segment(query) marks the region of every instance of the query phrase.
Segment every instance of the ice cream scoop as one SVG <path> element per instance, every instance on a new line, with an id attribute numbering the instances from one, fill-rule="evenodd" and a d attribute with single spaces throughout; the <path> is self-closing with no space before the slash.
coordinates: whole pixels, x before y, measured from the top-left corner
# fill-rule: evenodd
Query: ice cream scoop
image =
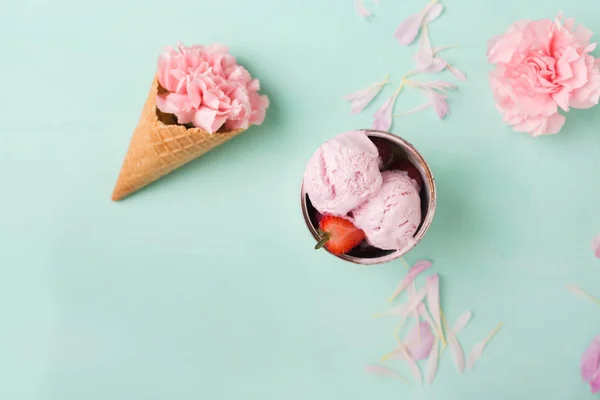
<path id="1" fill-rule="evenodd" d="M 368 242 L 375 247 L 385 250 L 401 250 L 410 244 L 421 222 L 421 201 L 418 188 L 413 180 L 401 171 L 386 171 L 382 173 L 383 180 L 381 188 L 352 212 L 355 226 L 365 232 Z"/>
<path id="2" fill-rule="evenodd" d="M 321 145 L 309 161 L 304 176 L 304 188 L 314 206 L 320 213 L 343 216 L 362 203 L 370 196 L 378 191 L 382 184 L 382 176 L 379 170 L 379 155 L 376 147 L 363 131 L 350 131 L 337 136 Z"/>

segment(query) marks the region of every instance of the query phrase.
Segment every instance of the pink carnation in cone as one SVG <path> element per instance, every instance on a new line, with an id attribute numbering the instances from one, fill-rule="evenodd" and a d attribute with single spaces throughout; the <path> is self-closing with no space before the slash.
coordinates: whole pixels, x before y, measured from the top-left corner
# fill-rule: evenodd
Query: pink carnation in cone
<path id="1" fill-rule="evenodd" d="M 586 28 L 580 25 L 576 27 L 573 19 L 568 19 L 563 22 L 561 14 L 554 20 L 522 21 L 510 26 L 504 35 L 492 39 L 489 43 L 488 54 L 489 62 L 496 65 L 496 69 L 490 73 L 490 80 L 497 106 L 504 116 L 504 122 L 512 126 L 515 131 L 529 133 L 535 136 L 558 133 L 566 119 L 559 111 L 566 112 L 571 108 L 590 108 L 599 103 L 600 95 L 600 75 L 599 62 L 589 53 L 595 49 L 597 43 L 590 43 L 592 33 Z"/>
<path id="2" fill-rule="evenodd" d="M 168 92 L 157 96 L 156 103 L 158 109 L 163 112 L 176 115 L 179 124 L 191 124 L 210 133 L 215 132 L 222 128 L 226 130 L 245 129 L 254 124 L 258 125 L 263 122 L 269 103 L 267 96 L 257 94 L 260 89 L 259 81 L 252 78 L 249 72 L 243 67 L 237 64 L 236 58 L 229 54 L 226 46 L 216 44 L 208 46 L 199 45 L 188 47 L 181 45 L 176 49 L 169 47 L 160 55 L 158 63 L 158 80 L 161 87 Z"/>

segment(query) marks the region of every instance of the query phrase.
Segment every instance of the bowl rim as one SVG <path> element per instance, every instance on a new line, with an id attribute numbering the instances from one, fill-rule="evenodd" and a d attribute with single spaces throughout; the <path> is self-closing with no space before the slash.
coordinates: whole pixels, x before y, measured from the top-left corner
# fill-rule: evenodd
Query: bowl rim
<path id="1" fill-rule="evenodd" d="M 405 139 L 395 134 L 385 131 L 370 129 L 359 129 L 355 131 L 365 132 L 370 137 L 376 137 L 388 140 L 403 148 L 406 152 L 410 161 L 419 169 L 425 179 L 425 187 L 429 189 L 429 201 L 427 205 L 427 214 L 421 226 L 409 244 L 402 249 L 380 257 L 372 258 L 365 258 L 350 256 L 345 254 L 339 255 L 335 255 L 327 251 L 326 252 L 335 257 L 351 263 L 362 265 L 377 265 L 386 263 L 401 258 L 413 249 L 419 244 L 429 229 L 435 213 L 437 201 L 437 193 L 435 180 L 428 164 L 423 157 L 413 145 Z M 304 187 L 304 176 L 303 176 L 300 189 L 301 204 L 302 212 L 306 226 L 314 239 L 318 242 L 319 236 L 316 228 L 310 220 Z"/>

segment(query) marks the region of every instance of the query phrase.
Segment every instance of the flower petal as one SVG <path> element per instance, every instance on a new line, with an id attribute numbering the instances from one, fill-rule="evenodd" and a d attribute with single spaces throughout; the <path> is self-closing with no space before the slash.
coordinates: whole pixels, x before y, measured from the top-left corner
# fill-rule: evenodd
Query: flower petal
<path id="1" fill-rule="evenodd" d="M 424 25 L 422 33 L 419 40 L 419 48 L 415 56 L 415 59 L 418 67 L 423 69 L 428 67 L 432 64 L 434 55 L 433 54 L 433 50 L 429 36 L 427 25 Z"/>
<path id="2" fill-rule="evenodd" d="M 428 103 L 423 104 L 403 113 L 397 114 L 395 115 L 398 116 L 404 116 L 413 114 L 428 108 L 431 107 L 431 103 L 430 102 L 426 102 Z"/>
<path id="3" fill-rule="evenodd" d="M 439 276 L 436 274 L 427 277 L 425 287 L 427 290 L 427 301 L 428 307 L 436 326 L 434 327 L 440 336 L 443 343 L 445 342 L 443 334 L 441 319 L 441 315 L 439 297 Z"/>
<path id="4" fill-rule="evenodd" d="M 438 18 L 441 14 L 442 13 L 444 8 L 442 4 L 439 1 L 434 4 L 433 5 L 426 14 L 426 15 L 424 19 L 423 24 L 428 24 L 432 22 Z"/>
<path id="5" fill-rule="evenodd" d="M 593 296 L 583 289 L 575 285 L 570 284 L 566 284 L 567 290 L 568 290 L 574 294 L 586 299 L 598 305 L 600 305 L 600 300 L 597 298 Z"/>
<path id="6" fill-rule="evenodd" d="M 396 289 L 393 295 L 391 296 L 390 301 L 394 300 L 398 296 L 405 290 L 406 290 L 418 275 L 432 266 L 432 262 L 427 260 L 420 260 L 415 263 L 407 273 Z"/>
<path id="7" fill-rule="evenodd" d="M 416 360 L 422 360 L 428 358 L 431 352 L 436 339 L 432 332 L 430 325 L 424 321 L 419 321 L 406 336 L 404 340 L 411 356 Z"/>
<path id="8" fill-rule="evenodd" d="M 463 350 L 461 345 L 453 331 L 449 326 L 442 313 L 442 318 L 446 334 L 446 338 L 451 351 L 452 356 L 453 360 L 458 372 L 463 373 L 465 368 L 465 359 Z"/>
<path id="9" fill-rule="evenodd" d="M 361 16 L 365 18 L 367 18 L 371 16 L 371 14 L 365 6 L 363 2 L 363 0 L 355 0 L 355 9 L 357 13 Z"/>
<path id="10" fill-rule="evenodd" d="M 435 379 L 437 372 L 439 360 L 439 340 L 435 340 L 434 344 L 429 356 L 426 366 L 426 379 L 427 383 L 432 384 Z"/>
<path id="11" fill-rule="evenodd" d="M 448 64 L 446 67 L 458 80 L 463 81 L 467 81 L 467 79 L 466 75 L 462 71 L 457 68 L 453 66 Z"/>
<path id="12" fill-rule="evenodd" d="M 387 79 L 381 82 L 375 83 L 365 88 L 353 93 L 344 96 L 344 99 L 351 102 L 352 108 L 350 112 L 354 114 L 362 112 L 367 105 L 378 95 L 381 90 L 387 83 Z"/>
<path id="13" fill-rule="evenodd" d="M 467 361 L 468 368 L 472 369 L 481 356 L 485 348 L 494 335 L 499 331 L 503 324 L 499 324 L 484 340 L 476 344 L 473 348 L 468 358 L 468 363 Z"/>
<path id="14" fill-rule="evenodd" d="M 431 3 L 418 13 L 409 17 L 402 21 L 395 31 L 394 36 L 400 43 L 407 46 L 413 43 L 418 35 L 422 25 L 425 17 L 433 5 Z"/>
<path id="15" fill-rule="evenodd" d="M 388 367 L 382 365 L 376 364 L 366 364 L 364 367 L 366 373 L 380 376 L 389 377 L 401 380 L 407 383 L 410 383 L 410 381 L 402 375 L 396 371 Z"/>
<path id="16" fill-rule="evenodd" d="M 456 334 L 460 333 L 466 326 L 470 321 L 472 317 L 472 313 L 470 310 L 466 310 L 468 311 L 463 312 L 456 321 L 453 327 L 452 331 Z"/>
<path id="17" fill-rule="evenodd" d="M 372 129 L 384 131 L 389 131 L 392 125 L 393 119 L 393 109 L 397 98 L 399 94 L 399 91 L 396 91 L 392 96 L 385 101 L 379 110 L 377 110 L 373 116 L 374 118 L 372 126 Z"/>

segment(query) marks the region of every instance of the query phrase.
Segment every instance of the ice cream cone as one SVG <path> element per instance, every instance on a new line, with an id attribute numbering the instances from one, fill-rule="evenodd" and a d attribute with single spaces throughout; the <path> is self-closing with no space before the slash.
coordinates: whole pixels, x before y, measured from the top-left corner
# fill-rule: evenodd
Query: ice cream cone
<path id="1" fill-rule="evenodd" d="M 137 126 L 134 132 L 114 190 L 112 196 L 112 200 L 117 201 L 135 192 L 185 164 L 197 158 L 216 147 L 242 133 L 244 129 L 222 132 L 209 133 L 199 128 L 187 128 L 181 125 L 177 125 L 173 118 L 173 124 L 164 124 L 165 117 L 159 120 L 159 112 L 156 107 L 156 97 L 160 90 L 156 76 L 155 77 Z"/>

